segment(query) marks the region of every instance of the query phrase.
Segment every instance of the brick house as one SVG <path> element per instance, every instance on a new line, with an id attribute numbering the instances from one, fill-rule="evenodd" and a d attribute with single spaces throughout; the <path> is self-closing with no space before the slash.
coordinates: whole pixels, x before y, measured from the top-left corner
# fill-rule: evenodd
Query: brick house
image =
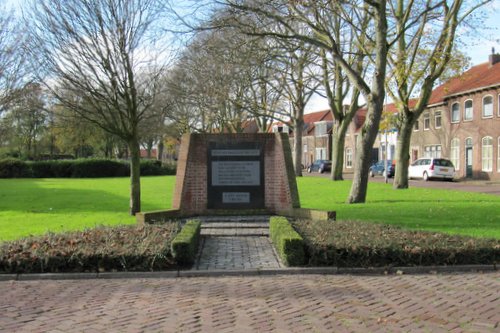
<path id="1" fill-rule="evenodd" d="M 304 167 L 306 167 L 318 159 L 331 159 L 331 133 L 333 122 L 332 114 L 329 109 L 321 111 L 310 113 L 304 115 L 304 124 L 302 142 L 303 148 L 301 162 Z M 273 132 L 284 132 L 289 133 L 291 147 L 294 144 L 293 131 L 286 123 L 273 123 L 271 130 Z"/>
<path id="2" fill-rule="evenodd" d="M 473 67 L 458 77 L 452 79 L 435 89 L 432 94 L 427 110 L 423 113 L 415 126 L 410 148 L 410 157 L 412 161 L 420 157 L 445 157 L 450 159 L 456 167 L 457 178 L 466 178 L 500 180 L 500 54 L 491 54 L 488 62 Z"/>
<path id="3" fill-rule="evenodd" d="M 455 166 L 458 178 L 500 180 L 500 54 L 489 55 L 489 61 L 472 67 L 461 75 L 448 81 L 434 89 L 427 107 L 415 125 L 410 145 L 410 158 L 412 162 L 421 157 L 440 157 L 449 158 Z M 329 110 L 305 114 L 302 163 L 306 166 L 317 159 L 331 159 L 331 135 L 333 120 Z M 359 130 L 365 120 L 366 110 L 361 108 L 357 113 L 348 131 L 345 142 L 344 159 L 344 173 L 353 172 L 356 143 Z M 380 133 L 374 144 L 372 160 L 394 159 L 397 133 Z M 397 112 L 393 104 L 386 105 L 387 111 Z M 289 131 L 285 124 L 282 128 L 273 128 L 273 131 Z"/>

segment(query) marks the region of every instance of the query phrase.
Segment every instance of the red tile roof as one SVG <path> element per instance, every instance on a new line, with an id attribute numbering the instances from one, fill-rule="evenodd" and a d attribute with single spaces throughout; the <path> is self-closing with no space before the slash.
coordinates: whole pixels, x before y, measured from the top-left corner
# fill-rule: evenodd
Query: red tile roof
<path id="1" fill-rule="evenodd" d="M 304 117 L 304 121 L 306 124 L 311 123 L 322 121 L 333 121 L 333 117 L 332 114 L 329 109 L 321 111 L 305 114 Z"/>
<path id="2" fill-rule="evenodd" d="M 429 105 L 442 103 L 448 97 L 452 95 L 464 93 L 496 85 L 500 85 L 500 62 L 490 66 L 490 61 L 473 67 L 458 77 L 454 78 L 439 86 L 434 90 L 429 101 Z"/>

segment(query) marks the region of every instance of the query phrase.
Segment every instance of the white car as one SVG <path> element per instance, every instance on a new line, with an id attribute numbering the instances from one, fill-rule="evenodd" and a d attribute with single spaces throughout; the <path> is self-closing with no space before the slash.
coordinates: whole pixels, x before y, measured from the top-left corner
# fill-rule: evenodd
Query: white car
<path id="1" fill-rule="evenodd" d="M 442 158 L 422 158 L 417 160 L 409 166 L 408 173 L 409 178 L 421 178 L 425 181 L 434 178 L 439 178 L 448 180 L 453 181 L 455 174 L 455 168 L 450 160 Z"/>

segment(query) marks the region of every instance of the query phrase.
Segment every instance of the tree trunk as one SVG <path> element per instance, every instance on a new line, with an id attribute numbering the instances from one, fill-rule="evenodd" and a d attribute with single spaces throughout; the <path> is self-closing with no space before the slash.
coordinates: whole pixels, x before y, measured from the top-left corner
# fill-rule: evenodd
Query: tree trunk
<path id="1" fill-rule="evenodd" d="M 383 98 L 379 98 L 377 102 L 372 102 L 368 103 L 368 110 L 366 120 L 360 132 L 360 137 L 356 143 L 356 147 L 354 163 L 354 170 L 353 181 L 347 203 L 364 203 L 366 200 L 368 181 L 368 174 L 371 161 L 371 153 L 373 145 L 377 135 L 383 106 Z"/>
<path id="2" fill-rule="evenodd" d="M 157 160 L 162 161 L 163 161 L 164 144 L 163 139 L 164 138 L 161 138 L 158 144 L 157 153 Z"/>
<path id="3" fill-rule="evenodd" d="M 345 137 L 348 126 L 342 126 L 334 125 L 332 133 L 332 166 L 331 179 L 335 181 L 339 180 L 343 180 L 344 151 L 345 145 Z"/>
<path id="4" fill-rule="evenodd" d="M 128 146 L 130 154 L 130 178 L 131 182 L 130 193 L 130 215 L 134 215 L 141 211 L 141 199 L 140 176 L 140 146 L 138 140 L 132 139 L 128 142 Z"/>
<path id="5" fill-rule="evenodd" d="M 347 203 L 364 203 L 366 200 L 368 181 L 368 172 L 371 161 L 371 153 L 378 131 L 384 104 L 387 57 L 388 50 L 387 37 L 387 25 L 386 10 L 387 2 L 383 0 L 377 1 L 377 6 L 373 6 L 374 11 L 375 29 L 375 55 L 374 70 L 371 87 L 369 93 L 364 87 L 363 89 L 367 104 L 367 112 L 364 124 L 360 130 L 360 138 L 356 145 L 355 160 L 353 181 Z M 357 87 L 362 88 L 361 83 Z"/>
<path id="6" fill-rule="evenodd" d="M 298 119 L 294 119 L 294 162 L 295 174 L 298 178 L 302 176 L 302 141 L 303 129 L 304 121 L 302 116 Z"/>
<path id="7" fill-rule="evenodd" d="M 404 121 L 399 131 L 397 140 L 396 155 L 396 166 L 394 179 L 393 186 L 394 189 L 406 189 L 409 187 L 408 182 L 408 170 L 410 158 L 410 142 L 413 129 L 414 121 Z"/>

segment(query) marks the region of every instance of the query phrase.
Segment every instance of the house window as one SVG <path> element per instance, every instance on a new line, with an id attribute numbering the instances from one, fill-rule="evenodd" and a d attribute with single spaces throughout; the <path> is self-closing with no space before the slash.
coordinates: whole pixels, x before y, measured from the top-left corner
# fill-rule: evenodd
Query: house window
<path id="1" fill-rule="evenodd" d="M 273 128 L 273 132 L 276 133 L 289 133 L 289 127 L 286 125 L 274 125 Z"/>
<path id="2" fill-rule="evenodd" d="M 483 99 L 483 114 L 482 112 L 483 118 L 488 118 L 493 116 L 493 100 L 492 96 L 485 96 Z"/>
<path id="3" fill-rule="evenodd" d="M 471 100 L 466 100 L 464 106 L 464 120 L 472 120 L 473 116 L 473 101 Z"/>
<path id="4" fill-rule="evenodd" d="M 430 117 L 429 113 L 425 113 L 427 114 L 424 114 L 423 123 L 424 130 L 429 130 L 430 128 Z"/>
<path id="5" fill-rule="evenodd" d="M 352 149 L 350 148 L 346 148 L 345 153 L 345 158 L 346 168 L 352 168 L 353 164 L 353 158 Z"/>
<path id="6" fill-rule="evenodd" d="M 316 148 L 316 159 L 319 160 L 323 160 L 327 159 L 326 148 Z"/>
<path id="7" fill-rule="evenodd" d="M 441 128 L 441 111 L 437 111 L 435 114 L 435 128 Z"/>
<path id="8" fill-rule="evenodd" d="M 492 137 L 484 137 L 482 140 L 482 171 L 486 172 L 490 172 L 492 171 L 493 151 L 493 142 Z"/>
<path id="9" fill-rule="evenodd" d="M 419 129 L 419 122 L 417 119 L 414 125 L 414 131 L 418 131 Z"/>
<path id="10" fill-rule="evenodd" d="M 319 123 L 315 123 L 315 136 L 322 136 L 327 134 L 327 126 L 326 122 L 317 122 Z"/>
<path id="11" fill-rule="evenodd" d="M 435 157 L 436 158 L 440 158 L 441 156 L 441 145 L 429 145 L 431 146 L 426 146 L 424 149 L 424 157 L 429 158 L 431 158 Z"/>
<path id="12" fill-rule="evenodd" d="M 452 123 L 456 123 L 460 121 L 460 107 L 459 103 L 455 103 L 452 105 L 451 114 L 451 121 Z"/>
<path id="13" fill-rule="evenodd" d="M 498 139 L 498 144 L 497 148 L 498 146 L 497 157 L 497 172 L 500 172 L 500 136 Z"/>
<path id="14" fill-rule="evenodd" d="M 451 142 L 450 155 L 450 159 L 453 164 L 454 165 L 456 170 L 459 170 L 460 166 L 460 141 L 458 138 L 454 138 Z"/>

